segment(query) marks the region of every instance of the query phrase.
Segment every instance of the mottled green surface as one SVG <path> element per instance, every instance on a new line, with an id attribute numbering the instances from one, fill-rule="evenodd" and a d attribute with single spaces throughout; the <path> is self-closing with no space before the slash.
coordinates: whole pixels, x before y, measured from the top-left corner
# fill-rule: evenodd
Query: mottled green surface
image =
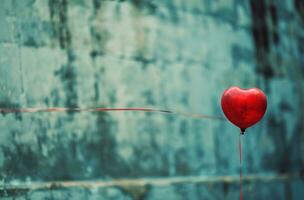
<path id="1" fill-rule="evenodd" d="M 297 0 L 270 0 L 264 9 L 260 4 L 256 11 L 254 1 L 230 0 L 128 0 L 124 1 L 76 0 L 0 0 L 0 107 L 90 107 L 94 106 L 109 107 L 153 107 L 221 116 L 220 99 L 223 90 L 232 85 L 244 87 L 259 87 L 267 93 L 269 106 L 265 118 L 257 125 L 249 129 L 244 139 L 244 174 L 303 174 L 304 158 L 304 84 L 303 15 L 304 4 Z M 6 185 L 36 182 L 54 181 L 105 180 L 131 178 L 141 179 L 147 177 L 171 177 L 237 175 L 239 171 L 238 150 L 237 146 L 239 130 L 227 122 L 192 119 L 178 116 L 149 113 L 126 112 L 122 113 L 68 113 L 0 114 L 0 154 L 1 196 L 5 199 L 60 199 L 157 199 L 175 200 L 184 199 L 238 199 L 238 184 L 185 184 L 161 186 L 150 185 L 145 189 L 133 187 L 130 191 L 120 187 L 103 187 L 93 190 L 79 187 L 73 188 L 12 192 L 8 194 L 5 189 Z M 303 199 L 303 180 L 291 179 L 286 181 L 275 180 L 266 184 L 253 181 L 245 184 L 245 194 L 252 199 Z M 267 13 L 265 17 L 256 17 L 262 14 L 257 12 Z M 266 32 L 262 32 L 265 24 Z"/>

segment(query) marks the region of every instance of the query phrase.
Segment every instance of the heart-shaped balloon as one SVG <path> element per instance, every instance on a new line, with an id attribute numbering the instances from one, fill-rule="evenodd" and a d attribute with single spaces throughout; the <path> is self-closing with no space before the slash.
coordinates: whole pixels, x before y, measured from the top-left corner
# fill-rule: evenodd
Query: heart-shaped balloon
<path id="1" fill-rule="evenodd" d="M 222 109 L 224 113 L 228 120 L 241 129 L 241 133 L 243 134 L 247 128 L 253 125 L 262 119 L 265 113 L 267 106 L 267 99 L 265 94 L 260 89 L 256 88 L 246 89 L 242 89 L 238 87 L 233 86 L 224 91 L 222 96 L 221 103 Z"/>

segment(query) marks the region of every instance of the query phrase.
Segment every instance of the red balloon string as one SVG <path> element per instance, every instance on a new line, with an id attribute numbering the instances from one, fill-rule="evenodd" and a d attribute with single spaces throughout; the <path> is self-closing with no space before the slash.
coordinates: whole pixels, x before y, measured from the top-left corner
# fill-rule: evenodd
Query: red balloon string
<path id="1" fill-rule="evenodd" d="M 241 133 L 239 136 L 239 146 L 238 144 L 239 148 L 239 153 L 240 169 L 240 200 L 243 200 L 243 195 L 242 180 L 242 143 L 241 139 L 242 135 Z"/>
<path id="2" fill-rule="evenodd" d="M 225 121 L 226 119 L 222 117 L 218 116 L 216 116 L 197 114 L 189 113 L 174 111 L 162 109 L 146 108 L 99 108 L 101 107 L 93 108 L 77 108 L 79 107 L 71 108 L 58 107 L 55 107 L 51 108 L 0 108 L 0 113 L 4 114 L 9 113 L 29 113 L 50 112 L 101 112 L 122 111 L 134 111 L 151 112 L 155 112 L 167 114 L 172 114 L 179 115 L 192 118 L 203 119 L 203 118 L 208 119 L 217 120 L 221 120 Z"/>

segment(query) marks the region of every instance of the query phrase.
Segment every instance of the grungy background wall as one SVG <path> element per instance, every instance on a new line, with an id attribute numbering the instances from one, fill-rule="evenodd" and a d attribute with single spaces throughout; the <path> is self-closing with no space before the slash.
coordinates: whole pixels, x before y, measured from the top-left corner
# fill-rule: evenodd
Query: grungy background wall
<path id="1" fill-rule="evenodd" d="M 244 138 L 244 191 L 246 199 L 275 199 L 280 200 L 303 199 L 304 147 L 304 2 L 299 0 L 121 0 L 0 0 L 0 108 L 37 107 L 155 107 L 221 116 L 220 97 L 224 89 L 232 85 L 244 87 L 260 87 L 267 93 L 269 105 L 265 118 L 258 125 L 249 129 Z M 238 199 L 239 193 L 238 177 L 239 165 L 237 144 L 239 131 L 228 122 L 192 119 L 179 116 L 132 112 L 120 113 L 70 113 L 0 114 L 0 199 L 61 199 L 164 200 Z"/>

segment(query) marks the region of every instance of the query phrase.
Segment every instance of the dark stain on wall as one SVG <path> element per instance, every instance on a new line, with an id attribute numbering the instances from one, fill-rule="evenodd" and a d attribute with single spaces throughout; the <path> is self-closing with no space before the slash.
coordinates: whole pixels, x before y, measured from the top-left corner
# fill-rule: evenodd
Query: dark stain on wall
<path id="1" fill-rule="evenodd" d="M 129 0 L 132 4 L 141 10 L 148 13 L 153 14 L 156 12 L 157 8 L 157 6 L 153 1 L 149 0 Z"/>
<path id="2" fill-rule="evenodd" d="M 304 44 L 303 46 L 304 42 L 304 36 L 302 35 L 303 36 L 299 36 L 298 41 L 298 46 L 300 57 L 299 62 L 300 66 L 300 70 L 301 70 L 303 77 L 304 75 Z"/>
<path id="3" fill-rule="evenodd" d="M 98 56 L 102 56 L 106 53 L 105 50 L 106 44 L 109 39 L 110 35 L 108 31 L 103 29 L 101 30 L 99 29 L 101 28 L 95 25 L 93 25 L 90 27 L 90 31 L 92 42 L 92 49 L 90 53 L 90 55 L 93 60 Z M 98 0 L 93 0 L 94 11 L 92 20 L 98 20 L 97 17 L 98 12 L 101 12 L 102 2 L 104 1 Z"/>
<path id="4" fill-rule="evenodd" d="M 68 60 L 67 64 L 61 66 L 61 68 L 53 73 L 61 79 L 63 84 L 64 90 L 66 94 L 65 101 L 65 106 L 68 107 L 77 107 L 78 96 L 77 91 L 77 76 L 76 67 L 74 64 L 76 57 L 73 50 L 72 49 L 67 51 L 68 59 Z"/>
<path id="5" fill-rule="evenodd" d="M 265 156 L 262 162 L 265 168 L 266 169 L 271 170 L 275 170 L 279 173 L 285 173 L 289 171 L 290 171 L 292 166 L 290 157 L 292 148 L 289 148 L 290 144 L 288 139 L 287 138 L 286 134 L 287 132 L 287 128 L 284 119 L 279 117 L 278 116 L 273 114 L 269 114 L 268 123 L 268 135 L 273 143 L 274 147 L 274 152 L 271 153 L 271 157 Z M 275 156 L 272 155 L 277 155 Z"/>
<path id="6" fill-rule="evenodd" d="M 0 108 L 20 108 L 20 104 L 15 102 L 10 101 L 12 100 L 6 99 L 2 99 L 0 102 Z M 15 119 L 20 120 L 22 120 L 22 114 L 20 113 L 15 113 Z M 2 112 L 0 112 L 4 117 L 7 113 L 3 112 Z"/>
<path id="7" fill-rule="evenodd" d="M 149 105 L 156 105 L 155 97 L 154 96 L 152 91 L 150 90 L 146 90 L 142 92 L 142 96 L 145 100 L 145 102 Z"/>
<path id="8" fill-rule="evenodd" d="M 75 64 L 76 56 L 71 46 L 71 34 L 68 25 L 68 0 L 49 0 L 48 4 L 49 6 L 50 15 L 51 23 L 53 31 L 53 38 L 58 39 L 60 48 L 66 50 L 67 59 L 67 63 L 61 66 L 61 68 L 53 73 L 61 79 L 63 84 L 64 90 L 66 94 L 65 99 L 65 107 L 77 107 L 78 96 L 77 93 L 77 73 L 75 69 L 76 68 Z"/>
<path id="9" fill-rule="evenodd" d="M 96 117 L 96 131 L 89 131 L 81 136 L 73 132 L 68 132 L 60 127 L 73 122 L 66 122 L 71 117 L 67 116 L 59 119 L 54 128 L 59 131 L 51 136 L 47 135 L 50 125 L 45 123 L 41 120 L 34 120 L 38 127 L 34 137 L 33 142 L 22 141 L 22 135 L 27 134 L 16 131 L 12 131 L 6 145 L 1 145 L 0 148 L 5 158 L 6 158 L 1 167 L 1 178 L 7 181 L 18 179 L 24 180 L 29 176 L 33 181 L 42 180 L 48 181 L 65 180 L 79 180 L 96 178 L 117 177 L 123 176 L 127 177 L 131 176 L 130 169 L 122 162 L 116 152 L 116 142 L 111 130 L 109 124 L 113 124 L 107 114 L 102 114 L 98 113 Z M 47 153 L 43 153 L 43 145 L 46 149 Z"/>
<path id="10" fill-rule="evenodd" d="M 96 126 L 97 128 L 95 133 L 93 134 L 94 140 L 89 140 L 91 141 L 84 145 L 87 153 L 86 157 L 88 157 L 92 160 L 98 158 L 96 166 L 94 166 L 95 174 L 100 177 L 104 177 L 109 175 L 115 177 L 119 177 L 125 171 L 123 170 L 124 166 L 120 161 L 119 157 L 116 152 L 116 141 L 111 128 L 116 123 L 111 120 L 107 114 L 102 113 L 98 113 L 96 117 Z M 109 158 L 112 160 L 109 162 Z M 108 125 L 112 125 L 111 127 Z"/>
<path id="11" fill-rule="evenodd" d="M 31 190 L 28 188 L 2 188 L 4 189 L 0 189 L 0 198 L 5 197 L 5 198 L 10 197 L 13 199 L 15 199 L 17 197 L 21 197 L 21 196 L 23 197 L 27 195 L 27 193 Z"/>
<path id="12" fill-rule="evenodd" d="M 177 151 L 175 155 L 176 169 L 176 173 L 179 175 L 187 175 L 191 174 L 191 166 L 188 161 L 188 153 L 187 149 L 183 149 L 185 148 L 182 149 Z"/>
<path id="13" fill-rule="evenodd" d="M 99 9 L 100 8 L 102 3 L 104 0 L 93 0 L 93 5 L 95 13 L 96 15 L 96 13 Z"/>
<path id="14" fill-rule="evenodd" d="M 303 34 L 299 34 L 298 37 L 298 46 L 300 57 L 299 63 L 301 68 L 302 75 L 304 75 L 304 43 L 304 38 Z M 294 5 L 296 9 L 297 13 L 299 16 L 301 20 L 301 24 L 304 25 L 304 1 L 302 0 L 294 0 Z"/>
<path id="15" fill-rule="evenodd" d="M 34 38 L 33 36 L 28 36 L 30 37 L 26 38 L 25 42 L 24 40 L 24 45 L 27 46 L 34 47 L 38 47 L 39 46 L 37 42 Z"/>
<path id="16" fill-rule="evenodd" d="M 258 1 L 252 0 L 250 2 L 252 14 L 252 18 L 253 22 L 252 29 L 255 44 L 258 49 L 256 50 L 263 50 L 267 52 L 269 49 L 269 38 L 268 34 L 267 17 L 267 8 L 265 0 Z"/>
<path id="17" fill-rule="evenodd" d="M 145 70 L 148 68 L 149 64 L 154 63 L 155 61 L 155 59 L 151 58 L 153 59 L 145 57 L 144 52 L 143 54 L 143 50 L 141 51 L 142 50 L 138 50 L 138 51 L 132 58 L 133 60 L 141 63 L 142 65 L 142 69 Z"/>
<path id="18" fill-rule="evenodd" d="M 286 100 L 282 100 L 279 105 L 281 111 L 284 112 L 293 112 L 293 108 L 290 106 Z"/>
<path id="19" fill-rule="evenodd" d="M 270 16 L 272 29 L 270 29 L 270 33 L 272 36 L 273 45 L 277 46 L 280 41 L 279 35 L 278 32 L 278 19 L 277 8 L 275 4 L 270 4 L 269 7 L 268 6 Z"/>
<path id="20" fill-rule="evenodd" d="M 302 23 L 304 23 L 304 1 L 302 0 L 294 0 L 294 4 L 295 8 L 298 12 L 302 20 Z"/>
<path id="21" fill-rule="evenodd" d="M 18 137 L 21 133 L 20 132 L 12 131 L 10 135 L 9 141 L 7 144 L 9 145 L 2 145 L 1 148 L 3 154 L 6 159 L 2 166 L 1 171 L 1 176 L 3 179 L 12 180 L 19 177 L 24 177 L 24 173 L 25 174 L 30 177 L 34 177 L 38 176 L 38 172 L 37 169 L 39 169 L 39 160 L 40 158 L 36 151 L 29 145 L 25 143 L 18 142 Z"/>
<path id="22" fill-rule="evenodd" d="M 95 27 L 91 27 L 90 31 L 92 40 L 93 48 L 90 54 L 93 59 L 98 56 L 102 56 L 106 53 L 105 51 L 106 43 L 110 37 L 108 31 L 106 30 L 97 30 L 97 28 Z"/>
<path id="23" fill-rule="evenodd" d="M 131 168 L 127 171 L 129 172 L 128 177 L 136 177 L 145 176 L 149 177 L 162 176 L 168 176 L 170 168 L 168 158 L 168 151 L 171 150 L 166 151 L 159 146 L 156 136 L 160 131 L 158 127 L 153 126 L 154 122 L 148 118 L 144 124 L 140 130 L 142 134 L 148 135 L 144 137 L 149 137 L 149 139 L 144 141 L 140 142 L 132 147 L 133 155 L 130 159 L 132 168 Z M 140 170 L 142 174 L 140 176 L 135 169 Z M 149 116 L 151 114 L 145 114 Z M 153 168 L 153 171 L 150 169 Z"/>
<path id="24" fill-rule="evenodd" d="M 68 27 L 68 1 L 66 0 L 49 0 L 49 7 L 51 23 L 53 28 L 53 38 L 57 38 L 59 40 L 59 44 L 62 49 L 65 49 L 70 47 L 71 43 L 71 35 L 70 31 Z"/>
<path id="25" fill-rule="evenodd" d="M 278 44 L 279 38 L 277 31 L 277 11 L 275 5 L 273 4 L 268 5 L 265 0 L 258 1 L 252 0 L 250 2 L 252 17 L 252 32 L 255 45 L 256 49 L 256 58 L 257 66 L 256 71 L 261 74 L 267 79 L 272 78 L 275 74 L 273 67 L 271 65 L 269 60 L 270 46 Z M 268 22 L 269 18 L 272 24 L 272 28 L 270 29 Z"/>
<path id="26" fill-rule="evenodd" d="M 52 103 L 52 105 L 60 105 L 59 102 L 60 104 L 60 99 L 59 90 L 57 88 L 53 88 L 51 91 L 50 96 L 51 94 L 50 103 Z"/>

